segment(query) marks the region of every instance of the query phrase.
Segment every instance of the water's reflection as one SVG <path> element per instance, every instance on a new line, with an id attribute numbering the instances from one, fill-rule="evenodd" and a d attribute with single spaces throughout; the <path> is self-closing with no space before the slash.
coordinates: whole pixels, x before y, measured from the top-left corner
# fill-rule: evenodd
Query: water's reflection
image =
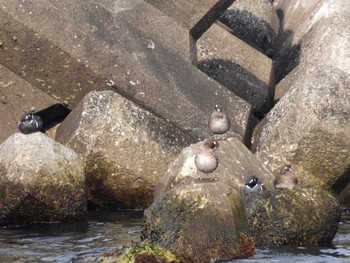
<path id="1" fill-rule="evenodd" d="M 107 251 L 112 248 L 129 244 L 133 240 L 138 242 L 142 221 L 142 212 L 127 211 L 123 212 L 111 212 L 97 211 L 89 214 L 85 221 L 71 223 L 47 225 L 36 225 L 24 228 L 12 229 L 0 229 L 0 262 L 72 262 L 73 259 L 86 255 L 95 255 L 101 252 Z"/>
<path id="2" fill-rule="evenodd" d="M 9 229 L 0 229 L 0 263 L 15 262 L 58 262 L 62 263 L 75 262 L 79 262 L 79 259 L 89 256 L 94 256 L 102 252 L 108 251 L 112 248 L 119 247 L 130 244 L 131 241 L 138 241 L 139 239 L 142 221 L 142 212 L 127 211 L 123 212 L 109 212 L 97 211 L 89 214 L 85 221 L 72 223 L 49 225 L 37 225 L 25 228 Z M 350 209 L 346 208 L 343 212 L 342 221 L 339 225 L 339 231 L 334 240 L 334 247 L 289 247 L 267 248 L 258 248 L 257 253 L 253 258 L 230 261 L 231 262 L 267 263 L 268 262 L 285 262 L 289 263 L 296 262 L 317 262 L 321 263 L 330 262 L 350 262 Z"/>

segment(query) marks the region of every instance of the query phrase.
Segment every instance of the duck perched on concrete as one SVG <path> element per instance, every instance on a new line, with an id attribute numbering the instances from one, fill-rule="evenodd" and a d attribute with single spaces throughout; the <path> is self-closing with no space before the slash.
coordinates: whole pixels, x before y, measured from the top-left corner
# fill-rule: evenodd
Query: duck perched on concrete
<path id="1" fill-rule="evenodd" d="M 256 176 L 251 176 L 246 180 L 245 185 L 243 188 L 243 194 L 248 194 L 254 192 L 260 192 L 264 191 L 263 185 Z"/>
<path id="2" fill-rule="evenodd" d="M 223 106 L 222 108 L 221 104 L 216 104 L 212 113 L 209 118 L 208 124 L 210 131 L 214 133 L 215 134 L 223 134 L 227 132 L 230 128 L 231 127 L 231 123 L 229 118 L 225 112 L 223 110 Z"/>
<path id="3" fill-rule="evenodd" d="M 204 144 L 195 157 L 195 164 L 198 170 L 205 173 L 211 173 L 217 168 L 218 164 L 218 158 L 215 152 L 219 145 L 218 141 L 213 138 L 209 138 L 204 141 Z"/>
<path id="4" fill-rule="evenodd" d="M 18 129 L 24 134 L 28 134 L 36 132 L 41 130 L 43 126 L 43 123 L 40 117 L 31 113 L 25 113 L 21 118 L 19 122 L 18 123 Z"/>
<path id="5" fill-rule="evenodd" d="M 276 176 L 274 183 L 275 188 L 278 189 L 286 188 L 289 189 L 293 189 L 297 186 L 298 182 L 298 180 L 296 176 L 295 171 L 291 165 L 287 164 L 281 167 L 280 174 Z"/>

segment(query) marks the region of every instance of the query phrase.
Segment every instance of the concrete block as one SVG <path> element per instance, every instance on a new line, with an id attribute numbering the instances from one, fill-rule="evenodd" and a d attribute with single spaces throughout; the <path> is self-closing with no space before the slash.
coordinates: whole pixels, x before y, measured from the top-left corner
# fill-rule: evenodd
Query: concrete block
<path id="1" fill-rule="evenodd" d="M 51 87 L 51 94 L 68 102 L 71 108 L 90 90 L 112 89 L 146 109 L 170 121 L 182 129 L 200 138 L 208 137 L 207 117 L 216 103 L 221 102 L 232 119 L 233 124 L 229 135 L 238 137 L 246 143 L 249 139 L 249 126 L 251 122 L 251 106 L 192 66 L 188 57 L 190 53 L 190 43 L 186 52 L 179 52 L 190 37 L 188 31 L 148 3 L 140 0 L 111 3 L 107 1 L 97 3 L 91 0 L 80 3 L 69 1 L 42 1 L 26 2 L 5 0 L 2 4 L 1 17 L 8 28 L 2 32 L 8 39 L 18 31 L 18 40 L 9 46 L 5 43 L 6 52 L 0 52 L 0 58 L 13 72 L 20 73 L 22 63 L 13 62 L 21 58 L 29 62 L 36 61 L 27 73 L 26 79 L 33 83 L 38 77 L 46 83 L 44 91 Z M 153 27 L 162 23 L 167 26 L 160 27 L 158 33 Z"/>
<path id="2" fill-rule="evenodd" d="M 330 190 L 344 174 L 350 182 L 350 177 L 347 172 L 350 164 L 350 155 L 349 151 L 350 139 L 348 131 L 350 127 L 350 102 L 348 98 L 348 89 L 350 82 L 350 75 L 335 67 L 326 66 L 315 68 L 311 67 L 296 77 L 289 90 L 262 121 L 256 129 L 253 144 L 253 150 L 261 161 L 275 173 L 280 166 L 286 163 L 294 164 L 297 169 L 297 176 L 300 182 L 300 187 L 321 187 Z M 341 191 L 340 187 L 337 191 Z"/>
<path id="3" fill-rule="evenodd" d="M 198 68 L 204 72 L 243 99 L 251 104 L 256 115 L 262 117 L 271 109 L 273 101 L 274 87 L 274 74 L 272 60 L 233 35 L 228 27 L 220 23 L 211 26 L 196 43 L 197 47 L 197 62 Z"/>
<path id="4" fill-rule="evenodd" d="M 235 0 L 210 0 L 198 1 L 176 0 L 165 1 L 157 0 L 145 0 L 172 18 L 184 27 L 190 30 L 191 36 L 196 40 L 217 20 L 220 16 Z"/>
<path id="5" fill-rule="evenodd" d="M 294 1 L 288 0 L 278 5 L 277 12 L 281 21 L 281 26 L 279 35 L 276 41 L 276 53 L 275 57 L 276 77 L 277 83 L 292 71 L 292 70 L 306 61 L 313 62 L 317 64 L 337 66 L 341 67 L 345 71 L 349 72 L 349 64 L 348 60 L 349 56 L 349 37 L 350 7 L 347 0 L 324 0 L 320 1 L 316 0 L 304 1 L 300 0 Z M 338 60 L 341 55 L 342 60 Z"/>
<path id="6" fill-rule="evenodd" d="M 4 66 L 0 64 L 0 121 L 1 125 L 0 138 L 0 143 L 6 140 L 9 136 L 18 131 L 17 124 L 22 115 L 26 112 L 35 112 L 41 110 L 57 103 L 57 101 L 46 93 L 31 84 Z M 39 78 L 37 82 L 40 82 Z M 23 66 L 25 71 L 24 64 Z"/>
<path id="7" fill-rule="evenodd" d="M 272 4 L 267 0 L 237 0 L 226 10 L 220 18 L 220 21 L 229 26 L 235 35 L 267 55 L 271 57 L 273 56 L 275 46 L 275 39 L 278 33 L 279 27 L 279 19 Z"/>

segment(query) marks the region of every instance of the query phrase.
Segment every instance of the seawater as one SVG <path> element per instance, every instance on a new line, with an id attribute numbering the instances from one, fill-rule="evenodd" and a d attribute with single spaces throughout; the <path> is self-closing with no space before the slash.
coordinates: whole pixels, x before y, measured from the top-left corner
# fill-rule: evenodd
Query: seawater
<path id="1" fill-rule="evenodd" d="M 132 241 L 139 241 L 139 238 L 142 226 L 142 212 L 138 211 L 108 212 L 100 211 L 90 212 L 86 220 L 79 222 L 48 225 L 35 225 L 23 228 L 7 229 L 0 229 L 0 263 L 15 262 L 46 262 L 73 263 L 80 262 L 84 257 L 94 256 L 112 249 L 129 245 Z M 333 242 L 333 246 L 329 247 L 279 247 L 275 248 L 267 247 L 257 248 L 257 253 L 253 258 L 228 261 L 229 263 L 239 262 L 252 263 L 285 262 L 289 263 L 296 262 L 322 263 L 331 262 L 329 263 L 350 262 L 350 208 L 343 208 L 342 220 L 339 224 L 339 230 Z"/>

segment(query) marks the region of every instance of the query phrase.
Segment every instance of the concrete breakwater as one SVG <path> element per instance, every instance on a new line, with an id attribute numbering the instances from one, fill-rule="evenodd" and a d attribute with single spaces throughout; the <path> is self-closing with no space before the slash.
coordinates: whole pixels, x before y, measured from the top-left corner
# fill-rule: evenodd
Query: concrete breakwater
<path id="1" fill-rule="evenodd" d="M 148 208 L 144 237 L 164 246 L 170 242 L 161 233 L 175 225 L 171 218 L 182 209 L 184 221 L 193 219 L 190 213 L 195 213 L 201 225 L 205 238 L 218 240 L 216 230 L 222 226 L 241 233 L 224 242 L 208 247 L 184 234 L 181 248 L 168 245 L 171 250 L 187 260 L 191 253 L 194 260 L 251 256 L 254 250 L 253 240 L 259 245 L 258 235 L 262 233 L 276 238 L 265 239 L 268 245 L 293 244 L 329 244 L 336 232 L 339 200 L 346 203 L 349 196 L 349 123 L 350 103 L 348 99 L 349 75 L 349 9 L 345 1 L 211 1 L 190 2 L 178 0 L 165 3 L 138 0 L 130 2 L 116 1 L 73 3 L 69 1 L 37 1 L 33 2 L 3 1 L 1 10 L 0 49 L 1 122 L 3 126 L 0 137 L 5 144 L 1 159 L 3 191 L 1 225 L 28 223 L 16 220 L 27 217 L 25 213 L 11 222 L 17 211 L 28 212 L 21 204 L 34 204 L 38 211 L 61 208 L 68 219 L 76 215 L 68 209 L 69 201 L 62 208 L 52 199 L 41 208 L 43 191 L 38 192 L 26 170 L 11 184 L 17 169 L 6 149 L 15 149 L 19 153 L 37 145 L 32 140 L 8 139 L 17 130 L 16 123 L 24 111 L 39 111 L 58 103 L 72 111 L 58 129 L 55 139 L 84 158 L 78 169 L 85 171 L 87 201 L 83 196 L 74 201 L 90 204 L 90 208 Z M 207 126 L 209 114 L 217 103 L 222 104 L 231 120 L 231 128 L 219 144 L 219 166 L 215 177 L 220 181 L 198 182 L 197 172 L 192 165 L 195 144 L 212 135 Z M 297 189 L 276 194 L 272 183 L 280 167 L 287 163 L 293 166 L 299 179 Z M 244 204 L 239 193 L 247 178 L 253 175 L 260 177 L 268 188 L 257 205 L 251 200 Z M 165 195 L 152 204 L 155 184 L 166 181 L 166 175 L 172 176 L 173 183 L 164 188 Z M 217 210 L 217 200 L 236 211 L 222 214 L 222 222 L 205 213 Z M 306 211 L 314 211 L 312 219 L 323 224 L 304 224 L 311 217 L 295 217 L 287 211 L 302 214 Z M 22 166 L 33 168 L 34 173 L 51 174 L 42 157 L 40 167 Z M 61 220 L 51 212 L 36 220 L 46 222 Z M 38 157 L 28 153 L 22 161 L 34 165 Z M 22 192 L 13 196 L 9 185 L 16 185 Z M 227 194 L 222 201 L 214 190 L 218 188 Z M 49 184 L 61 195 L 62 184 Z M 185 249 L 186 241 L 196 245 L 190 252 Z M 166 202 L 172 202 L 175 206 L 162 210 Z M 228 223 L 233 216 L 244 215 L 246 210 L 248 217 L 240 217 Z M 71 178 L 69 170 L 64 170 L 61 175 Z M 289 218 L 288 224 L 278 224 L 283 218 Z M 86 212 L 84 204 L 77 216 Z M 211 251 L 209 256 L 201 254 L 206 249 Z M 46 157 L 55 156 L 50 152 L 45 152 Z M 52 149 L 57 149 L 53 140 Z"/>

